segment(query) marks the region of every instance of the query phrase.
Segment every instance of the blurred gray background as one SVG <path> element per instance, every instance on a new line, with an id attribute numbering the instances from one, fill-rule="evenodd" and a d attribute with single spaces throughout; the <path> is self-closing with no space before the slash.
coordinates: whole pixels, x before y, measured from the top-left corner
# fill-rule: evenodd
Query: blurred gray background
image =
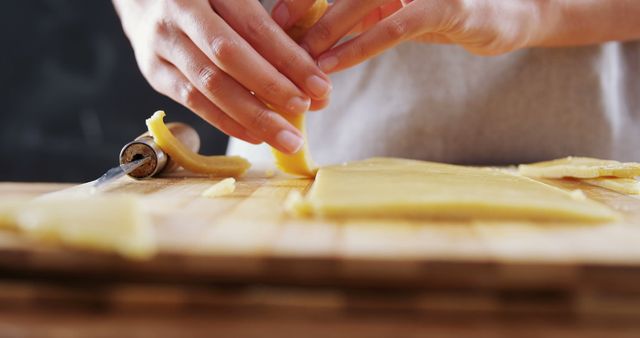
<path id="1" fill-rule="evenodd" d="M 109 0 L 4 0 L 0 6 L 0 31 L 2 46 L 0 54 L 0 97 L 2 101 L 0 112 L 0 181 L 81 182 L 92 180 L 117 163 L 120 147 L 145 130 L 144 120 L 156 110 L 163 109 L 168 113 L 168 121 L 181 121 L 193 125 L 199 132 L 203 142 L 202 153 L 223 154 L 226 147 L 227 137 L 178 104 L 152 90 L 138 70 L 132 50 L 121 28 L 119 20 Z"/>

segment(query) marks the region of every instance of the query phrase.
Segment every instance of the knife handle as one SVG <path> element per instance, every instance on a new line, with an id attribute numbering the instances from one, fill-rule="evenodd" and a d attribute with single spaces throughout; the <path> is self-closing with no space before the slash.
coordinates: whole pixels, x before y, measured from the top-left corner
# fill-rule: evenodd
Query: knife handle
<path id="1" fill-rule="evenodd" d="M 148 178 L 156 175 L 160 173 L 166 173 L 174 171 L 179 167 L 154 141 L 152 136 L 147 131 L 123 147 L 120 153 L 120 165 L 124 164 L 145 158 L 150 157 L 151 159 L 130 173 L 129 176 L 138 179 Z M 171 132 L 185 147 L 194 152 L 198 152 L 200 147 L 200 139 L 197 131 L 187 124 L 177 122 L 167 123 L 167 127 Z"/>

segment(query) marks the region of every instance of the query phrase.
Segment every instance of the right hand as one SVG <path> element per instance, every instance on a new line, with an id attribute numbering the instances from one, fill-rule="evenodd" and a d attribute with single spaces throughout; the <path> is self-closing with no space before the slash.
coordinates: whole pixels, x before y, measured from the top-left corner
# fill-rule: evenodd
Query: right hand
<path id="1" fill-rule="evenodd" d="M 283 114 L 301 114 L 307 112 L 313 100 L 315 109 L 318 102 L 325 102 L 331 90 L 330 80 L 317 66 L 308 53 L 294 42 L 270 17 L 263 7 L 256 0 L 113 0 L 126 34 L 131 42 L 141 71 L 153 88 L 185 106 L 225 133 L 255 144 L 266 142 L 284 153 L 294 153 L 301 149 L 303 142 L 302 134 L 284 118 L 268 108 L 266 103 Z"/>

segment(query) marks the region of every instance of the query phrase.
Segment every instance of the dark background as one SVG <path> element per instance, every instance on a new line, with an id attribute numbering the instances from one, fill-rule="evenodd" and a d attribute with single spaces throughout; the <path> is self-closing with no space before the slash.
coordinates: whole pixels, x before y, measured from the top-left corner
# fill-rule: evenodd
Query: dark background
<path id="1" fill-rule="evenodd" d="M 120 22 L 109 0 L 4 0 L 0 5 L 1 46 L 0 53 L 0 97 L 2 101 L 0 113 L 0 181 L 34 181 L 81 182 L 93 180 L 118 163 L 118 153 L 122 146 L 146 130 L 144 120 L 156 110 L 167 110 L 168 121 L 181 121 L 193 125 L 201 134 L 203 154 L 223 154 L 228 138 L 178 104 L 152 90 L 138 70 L 132 50 L 120 26 Z"/>

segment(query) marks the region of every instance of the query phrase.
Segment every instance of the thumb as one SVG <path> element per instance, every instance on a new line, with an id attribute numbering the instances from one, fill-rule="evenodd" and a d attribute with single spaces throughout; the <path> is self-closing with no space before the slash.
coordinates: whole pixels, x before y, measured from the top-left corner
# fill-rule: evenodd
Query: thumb
<path id="1" fill-rule="evenodd" d="M 273 8 L 272 13 L 272 17 L 279 26 L 286 30 L 293 26 L 297 22 L 310 10 L 316 1 L 317 0 L 279 0 Z"/>

